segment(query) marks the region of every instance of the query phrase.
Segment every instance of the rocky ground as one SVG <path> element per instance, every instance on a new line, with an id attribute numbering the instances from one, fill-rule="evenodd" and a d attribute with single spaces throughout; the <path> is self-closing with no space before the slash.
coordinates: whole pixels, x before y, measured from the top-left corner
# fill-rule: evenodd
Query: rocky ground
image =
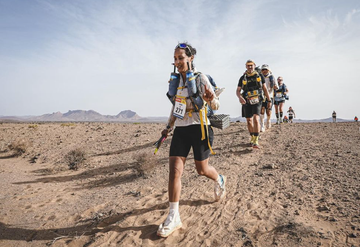
<path id="1" fill-rule="evenodd" d="M 227 197 L 221 202 L 213 202 L 213 181 L 197 175 L 191 153 L 188 159 L 182 180 L 183 186 L 180 204 L 180 211 L 183 227 L 165 239 L 156 236 L 157 226 L 165 220 L 168 210 L 167 190 L 168 170 L 168 153 L 171 135 L 155 156 L 153 143 L 158 139 L 164 124 L 110 123 L 76 123 L 72 124 L 50 123 L 39 124 L 21 123 L 0 123 L 0 246 L 67 246 L 71 247 L 82 246 L 94 247 L 103 246 L 261 246 L 360 246 L 360 124 L 349 123 L 300 123 L 276 125 L 261 135 L 259 151 L 248 146 L 249 136 L 244 123 L 233 123 L 225 130 L 215 129 L 214 155 L 209 160 L 221 174 L 227 175 Z"/>

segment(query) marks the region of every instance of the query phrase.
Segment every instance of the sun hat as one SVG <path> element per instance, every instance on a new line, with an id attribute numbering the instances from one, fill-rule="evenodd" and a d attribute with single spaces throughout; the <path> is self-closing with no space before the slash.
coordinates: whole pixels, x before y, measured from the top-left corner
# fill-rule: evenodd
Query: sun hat
<path id="1" fill-rule="evenodd" d="M 264 63 L 261 67 L 261 70 L 270 70 L 269 65 L 265 64 Z"/>

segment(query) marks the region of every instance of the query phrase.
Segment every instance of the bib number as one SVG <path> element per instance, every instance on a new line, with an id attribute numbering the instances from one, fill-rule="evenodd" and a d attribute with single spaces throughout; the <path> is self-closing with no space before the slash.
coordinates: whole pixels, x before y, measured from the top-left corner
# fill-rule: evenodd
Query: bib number
<path id="1" fill-rule="evenodd" d="M 283 94 L 282 96 L 282 92 L 277 92 L 276 95 L 277 98 L 282 98 Z"/>
<path id="2" fill-rule="evenodd" d="M 185 115 L 186 111 L 186 98 L 176 97 L 175 102 L 173 113 L 174 116 L 178 118 L 183 119 Z"/>
<path id="3" fill-rule="evenodd" d="M 257 96 L 255 97 L 249 98 L 249 103 L 252 105 L 254 105 L 259 103 L 259 97 Z"/>

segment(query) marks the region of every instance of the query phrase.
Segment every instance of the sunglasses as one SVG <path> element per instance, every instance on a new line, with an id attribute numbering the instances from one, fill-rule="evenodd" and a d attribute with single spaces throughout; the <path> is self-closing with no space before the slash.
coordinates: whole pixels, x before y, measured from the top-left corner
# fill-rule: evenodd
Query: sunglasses
<path id="1" fill-rule="evenodd" d="M 188 44 L 184 43 L 180 43 L 174 48 L 177 49 L 177 48 L 186 49 L 186 47 L 192 56 L 192 53 L 190 47 L 189 48 Z"/>

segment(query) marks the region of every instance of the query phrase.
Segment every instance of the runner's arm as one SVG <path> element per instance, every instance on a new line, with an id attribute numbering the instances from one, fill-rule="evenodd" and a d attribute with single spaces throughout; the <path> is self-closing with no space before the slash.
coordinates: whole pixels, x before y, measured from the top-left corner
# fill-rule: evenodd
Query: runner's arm
<path id="1" fill-rule="evenodd" d="M 243 85 L 242 81 L 244 80 L 244 76 L 241 76 L 239 80 L 238 85 L 236 92 L 237 97 L 238 97 L 241 104 L 246 104 L 246 100 L 244 98 L 241 93 L 242 87 L 242 83 Z"/>
<path id="2" fill-rule="evenodd" d="M 246 101 L 241 94 L 241 90 L 242 90 L 241 86 L 238 86 L 236 92 L 237 97 L 238 97 L 241 104 L 246 104 Z"/>
<path id="3" fill-rule="evenodd" d="M 208 79 L 206 75 L 201 73 L 200 75 L 201 77 L 201 82 L 200 86 L 201 94 L 200 94 L 203 99 L 204 100 L 208 103 L 212 110 L 218 110 L 220 106 L 220 102 L 218 97 L 216 97 L 216 95 L 211 84 Z"/>
<path id="4" fill-rule="evenodd" d="M 267 101 L 271 102 L 271 98 L 266 87 L 265 83 L 263 83 L 262 86 L 262 88 L 266 97 Z"/>
<path id="5" fill-rule="evenodd" d="M 169 118 L 168 119 L 166 128 L 162 131 L 162 134 L 165 134 L 164 131 L 166 131 L 166 136 L 173 128 L 176 120 L 176 118 L 173 114 L 174 109 L 174 105 L 172 105 L 172 106 Z"/>

